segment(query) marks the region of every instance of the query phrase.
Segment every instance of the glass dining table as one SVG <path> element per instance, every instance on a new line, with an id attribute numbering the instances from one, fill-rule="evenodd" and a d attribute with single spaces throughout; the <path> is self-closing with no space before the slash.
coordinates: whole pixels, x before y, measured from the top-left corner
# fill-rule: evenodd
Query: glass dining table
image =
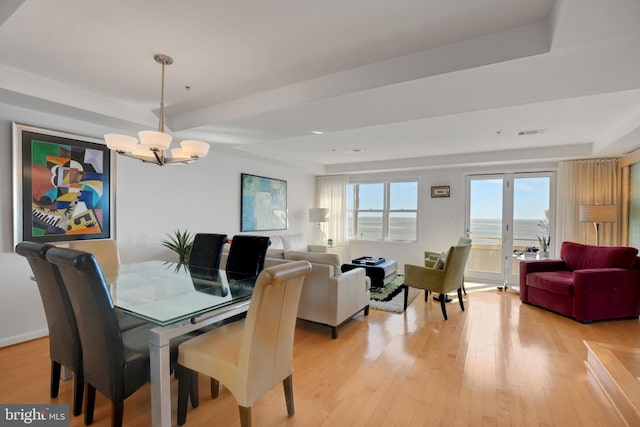
<path id="1" fill-rule="evenodd" d="M 207 268 L 195 267 L 161 261 L 149 261 L 121 265 L 115 270 L 103 270 L 115 306 L 132 315 L 158 325 L 151 329 L 149 338 L 152 417 L 152 426 L 171 427 L 170 362 L 169 341 L 174 338 L 242 313 L 247 311 L 256 278 L 240 274 Z"/>

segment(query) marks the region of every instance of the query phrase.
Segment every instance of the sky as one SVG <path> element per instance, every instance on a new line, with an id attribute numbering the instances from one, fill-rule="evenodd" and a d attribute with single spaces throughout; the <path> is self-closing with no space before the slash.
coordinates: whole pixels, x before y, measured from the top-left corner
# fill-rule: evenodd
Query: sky
<path id="1" fill-rule="evenodd" d="M 417 210 L 417 198 L 418 186 L 417 182 L 398 182 L 390 184 L 390 209 L 400 209 Z M 360 209 L 384 209 L 384 184 L 359 184 Z M 349 207 L 352 208 L 352 190 L 353 186 L 349 186 Z"/>
<path id="2" fill-rule="evenodd" d="M 534 177 L 530 178 L 514 178 L 514 219 L 543 219 L 545 215 L 545 210 L 549 208 L 549 197 L 550 181 L 548 177 Z M 503 179 L 473 179 L 471 183 L 471 218 L 502 218 L 502 195 Z"/>

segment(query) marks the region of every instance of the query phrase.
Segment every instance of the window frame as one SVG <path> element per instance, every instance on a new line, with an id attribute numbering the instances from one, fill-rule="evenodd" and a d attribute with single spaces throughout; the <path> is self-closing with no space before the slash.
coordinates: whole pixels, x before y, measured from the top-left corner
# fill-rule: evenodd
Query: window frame
<path id="1" fill-rule="evenodd" d="M 418 241 L 419 235 L 420 190 L 420 180 L 416 178 L 405 178 L 403 179 L 369 180 L 362 180 L 350 182 L 349 186 L 353 187 L 352 206 L 350 210 L 350 228 L 352 232 L 349 237 L 352 240 L 365 241 L 390 242 L 407 242 L 414 243 Z M 413 239 L 409 240 L 389 239 L 390 219 L 393 213 L 415 213 L 415 235 Z M 391 185 L 399 183 L 416 183 L 416 209 L 391 209 Z M 362 238 L 358 238 L 358 221 L 359 213 L 382 213 L 382 235 L 380 239 Z M 383 184 L 383 209 L 359 209 L 359 185 L 371 185 L 374 184 Z"/>

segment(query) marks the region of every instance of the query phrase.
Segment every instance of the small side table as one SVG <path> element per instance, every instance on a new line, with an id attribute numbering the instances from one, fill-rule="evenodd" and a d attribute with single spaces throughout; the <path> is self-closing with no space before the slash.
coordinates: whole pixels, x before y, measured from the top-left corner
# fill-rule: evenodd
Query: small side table
<path id="1" fill-rule="evenodd" d="M 525 253 L 515 254 L 512 255 L 512 258 L 520 261 L 533 260 L 548 259 L 548 256 L 544 257 L 541 257 L 538 251 L 535 256 L 526 256 Z M 507 270 L 509 260 L 507 257 L 505 260 L 505 278 L 503 286 L 498 286 L 498 290 L 507 292 L 506 291 L 511 288 L 509 286 L 506 272 Z"/>

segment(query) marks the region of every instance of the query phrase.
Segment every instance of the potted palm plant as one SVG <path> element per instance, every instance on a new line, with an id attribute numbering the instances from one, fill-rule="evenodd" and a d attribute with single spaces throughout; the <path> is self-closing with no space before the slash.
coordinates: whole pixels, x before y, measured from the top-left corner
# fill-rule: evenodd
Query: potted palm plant
<path id="1" fill-rule="evenodd" d="M 170 239 L 161 241 L 161 244 L 165 247 L 171 250 L 177 254 L 179 259 L 179 264 L 186 264 L 189 258 L 189 257 L 193 242 L 193 237 L 186 229 L 183 231 L 178 230 L 174 231 L 173 235 L 167 234 Z"/>
<path id="2" fill-rule="evenodd" d="M 537 236 L 541 249 L 540 257 L 547 258 L 549 257 L 549 253 L 548 251 L 550 244 L 550 235 L 545 235 L 541 236 Z"/>

